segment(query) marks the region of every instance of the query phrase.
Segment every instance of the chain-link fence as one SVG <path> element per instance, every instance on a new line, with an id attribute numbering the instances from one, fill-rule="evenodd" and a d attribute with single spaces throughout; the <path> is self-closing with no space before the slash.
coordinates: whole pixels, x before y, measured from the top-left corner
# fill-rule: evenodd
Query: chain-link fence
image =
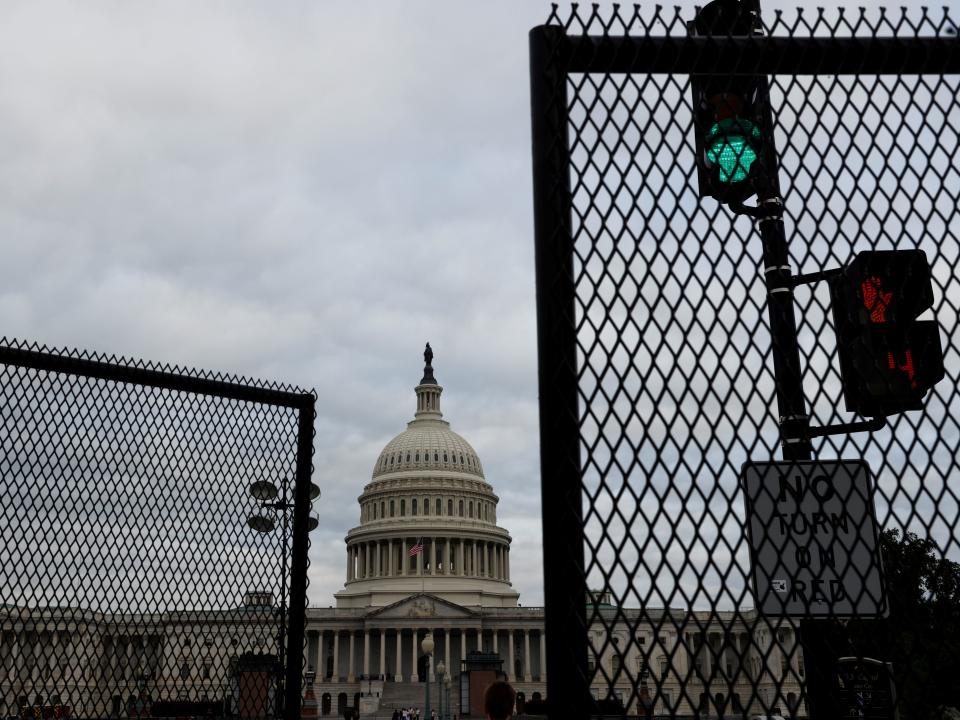
<path id="1" fill-rule="evenodd" d="M 934 718 L 943 706 L 960 707 L 960 423 L 960 213 L 960 52 L 955 23 L 941 10 L 772 13 L 747 30 L 695 24 L 692 10 L 574 5 L 530 32 L 549 706 L 575 718 L 597 713 L 683 717 L 889 717 Z M 923 250 L 932 282 L 931 307 L 920 317 L 937 323 L 933 335 L 900 313 L 898 302 L 924 285 L 927 270 L 910 251 Z M 730 139 L 746 113 L 745 87 L 754 85 L 756 137 Z M 750 192 L 718 203 L 710 183 L 732 183 L 750 172 Z M 712 101 L 715 125 L 699 120 Z M 860 256 L 865 251 L 895 251 L 901 254 Z M 924 310 L 923 296 L 907 309 Z"/>
<path id="2" fill-rule="evenodd" d="M 190 716 L 299 717 L 306 594 L 306 576 L 315 396 L 300 389 L 78 352 L 60 352 L 16 342 L 0 341 L 0 593 L 0 716 L 35 719 L 53 717 L 186 717 Z"/>

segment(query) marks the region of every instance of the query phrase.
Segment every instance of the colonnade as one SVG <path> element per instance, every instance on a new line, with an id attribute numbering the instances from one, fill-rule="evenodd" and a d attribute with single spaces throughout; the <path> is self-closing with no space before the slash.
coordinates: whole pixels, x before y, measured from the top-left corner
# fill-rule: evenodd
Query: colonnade
<path id="1" fill-rule="evenodd" d="M 417 682 L 423 679 L 418 674 L 422 655 L 421 642 L 428 632 L 433 634 L 435 647 L 430 666 L 431 678 L 435 679 L 434 664 L 442 660 L 450 674 L 456 676 L 468 652 L 477 651 L 498 654 L 503 661 L 503 670 L 511 682 L 546 681 L 545 636 L 541 629 L 521 628 L 442 627 L 430 630 L 419 626 L 393 628 L 308 630 L 307 665 L 315 669 L 320 682 L 352 682 L 373 677 L 398 682 Z M 530 652 L 536 653 L 536 663 Z"/>
<path id="2" fill-rule="evenodd" d="M 422 538 L 424 548 L 422 552 L 411 557 L 409 553 L 420 538 L 411 537 L 391 539 L 351 542 L 347 549 L 347 582 L 388 577 L 421 576 L 440 576 L 477 577 L 509 582 L 510 578 L 509 546 L 504 542 L 474 539 L 443 537 Z"/>
<path id="3" fill-rule="evenodd" d="M 162 665 L 163 638 L 155 634 L 123 634 L 98 636 L 66 630 L 50 629 L 51 630 L 3 631 L 0 635 L 0 682 L 15 678 L 20 681 L 41 681 L 67 673 L 78 680 L 98 676 L 119 680 L 133 678 L 146 669 L 155 675 Z"/>

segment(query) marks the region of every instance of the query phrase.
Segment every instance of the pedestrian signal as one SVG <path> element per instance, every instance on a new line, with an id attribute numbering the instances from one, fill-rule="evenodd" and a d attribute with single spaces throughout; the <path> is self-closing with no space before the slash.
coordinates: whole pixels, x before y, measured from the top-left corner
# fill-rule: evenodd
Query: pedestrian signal
<path id="1" fill-rule="evenodd" d="M 943 357 L 937 322 L 933 320 L 917 320 L 918 316 L 933 305 L 933 293 L 929 266 L 924 252 L 919 250 L 861 252 L 838 276 L 831 280 L 830 287 L 843 389 L 847 410 L 864 416 L 879 417 L 922 408 L 922 401 L 927 392 L 944 377 Z"/>

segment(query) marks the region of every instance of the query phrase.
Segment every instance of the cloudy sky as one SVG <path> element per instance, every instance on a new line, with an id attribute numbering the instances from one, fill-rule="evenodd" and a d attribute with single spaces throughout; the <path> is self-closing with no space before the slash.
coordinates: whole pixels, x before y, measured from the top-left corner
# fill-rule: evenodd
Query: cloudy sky
<path id="1" fill-rule="evenodd" d="M 501 502 L 499 517 L 515 538 L 511 564 L 523 604 L 542 603 L 527 35 L 550 11 L 544 2 L 379 2 L 322 0 L 271 2 L 29 2 L 4 2 L 0 38 L 0 335 L 280 380 L 314 388 L 319 396 L 314 478 L 322 488 L 321 526 L 312 539 L 311 598 L 325 605 L 342 585 L 345 562 L 343 536 L 359 517 L 356 500 L 383 445 L 411 418 L 424 341 L 431 341 L 447 419 L 475 446 Z"/>

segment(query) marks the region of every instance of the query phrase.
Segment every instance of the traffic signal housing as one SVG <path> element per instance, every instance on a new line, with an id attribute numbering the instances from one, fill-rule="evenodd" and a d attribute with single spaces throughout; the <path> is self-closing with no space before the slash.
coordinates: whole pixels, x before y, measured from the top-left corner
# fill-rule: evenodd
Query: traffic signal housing
<path id="1" fill-rule="evenodd" d="M 926 256 L 922 250 L 861 251 L 852 262 L 830 281 L 830 288 L 843 389 L 847 410 L 864 416 L 879 417 L 922 408 L 923 397 L 944 375 L 943 357 L 937 322 L 933 320 L 918 321 L 917 316 L 934 305 L 930 270 Z"/>
<path id="2" fill-rule="evenodd" d="M 712 196 L 723 202 L 740 202 L 757 192 L 757 183 L 762 177 L 763 156 L 769 130 L 766 126 L 768 91 L 766 76 L 732 75 L 691 75 L 697 172 L 701 197 Z M 754 13 L 735 0 L 716 0 L 703 8 L 688 28 L 693 35 L 716 38 L 719 43 L 726 37 L 751 36 L 757 24 Z"/>

